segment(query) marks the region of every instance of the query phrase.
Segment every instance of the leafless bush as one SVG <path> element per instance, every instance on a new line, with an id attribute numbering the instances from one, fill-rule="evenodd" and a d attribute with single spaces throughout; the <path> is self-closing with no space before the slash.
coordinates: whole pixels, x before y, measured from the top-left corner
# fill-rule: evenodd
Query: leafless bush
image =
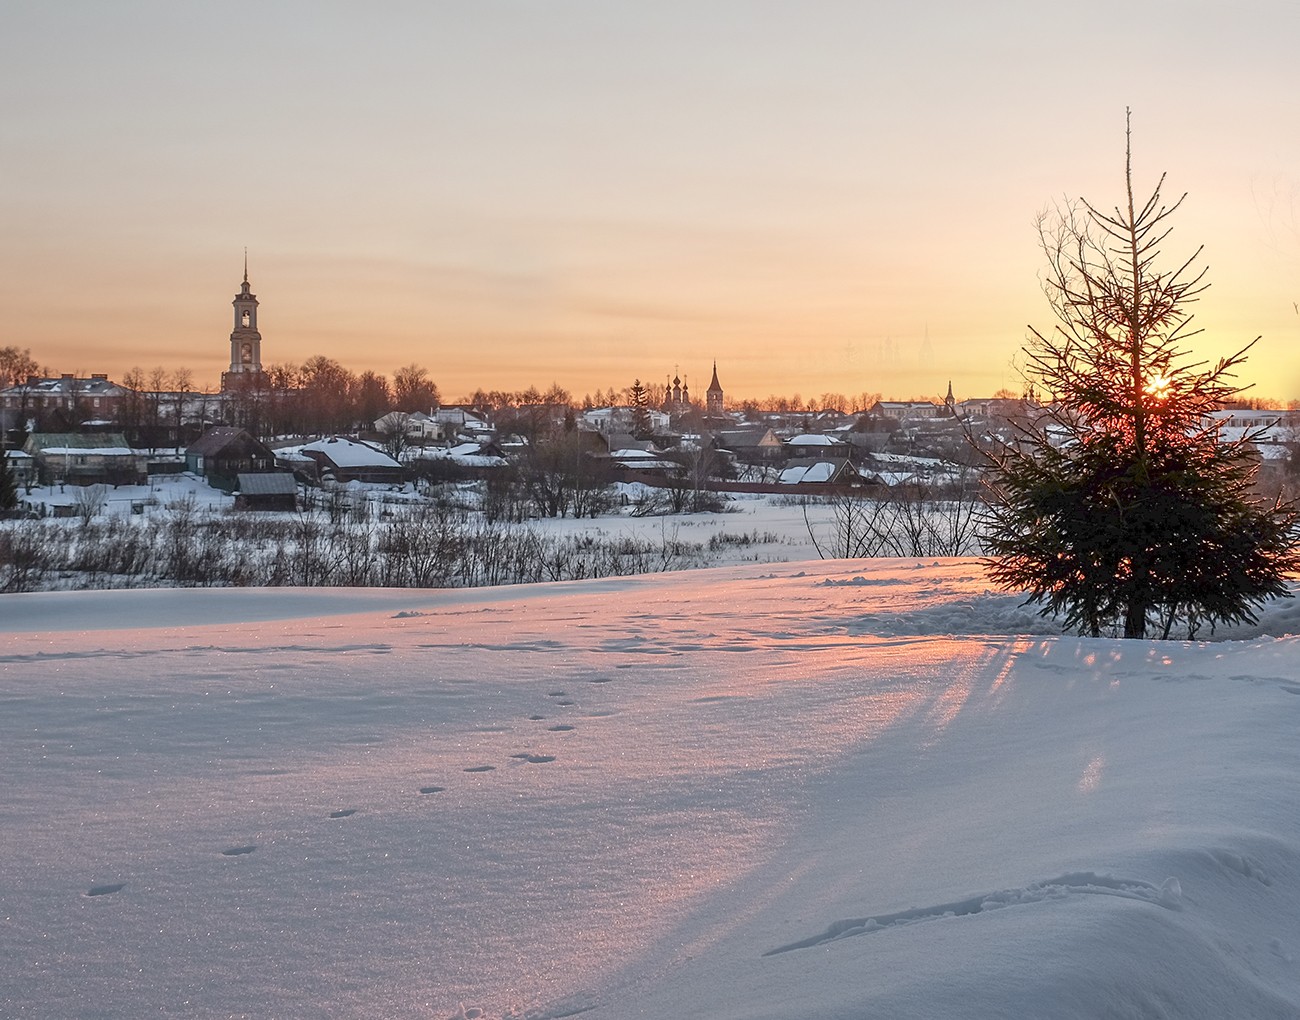
<path id="1" fill-rule="evenodd" d="M 722 545 L 683 542 L 667 527 L 657 539 L 543 535 L 528 526 L 494 521 L 449 503 L 425 503 L 401 508 L 384 517 L 330 522 L 329 508 L 288 517 L 203 512 L 191 501 L 181 501 L 156 517 L 99 517 L 77 527 L 64 520 L 14 521 L 0 532 L 0 591 L 27 591 L 56 586 L 90 588 L 150 586 L 322 586 L 464 587 L 600 577 L 702 566 L 718 559 Z"/>
<path id="2" fill-rule="evenodd" d="M 101 484 L 95 484 L 78 488 L 74 495 L 73 502 L 78 517 L 84 527 L 89 525 L 90 521 L 102 510 L 106 499 L 108 490 L 106 486 Z"/>
<path id="3" fill-rule="evenodd" d="M 809 520 L 808 531 L 821 558 L 842 558 L 967 556 L 981 553 L 978 513 L 981 506 L 979 476 L 973 469 L 963 469 L 960 473 L 935 480 L 915 480 L 880 491 L 838 494 L 830 498 L 833 518 L 833 537 L 818 539 Z"/>
<path id="4" fill-rule="evenodd" d="M 43 550 L 45 544 L 44 521 L 27 521 L 21 526 L 0 531 L 0 592 L 27 592 L 41 590 L 47 571 Z"/>

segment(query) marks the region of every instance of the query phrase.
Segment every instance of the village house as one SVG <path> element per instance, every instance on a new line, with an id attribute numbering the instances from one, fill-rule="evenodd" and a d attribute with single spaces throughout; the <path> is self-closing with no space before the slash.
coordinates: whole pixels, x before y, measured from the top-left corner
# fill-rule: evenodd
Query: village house
<path id="1" fill-rule="evenodd" d="M 229 493 L 237 487 L 239 475 L 246 473 L 271 472 L 276 470 L 274 452 L 243 429 L 229 426 L 211 427 L 197 440 L 187 448 L 185 455 L 186 470 L 207 480 L 209 485 Z"/>
<path id="2" fill-rule="evenodd" d="M 237 477 L 234 506 L 235 510 L 260 511 L 295 511 L 297 506 L 298 483 L 290 472 L 271 472 L 241 473 Z"/>
<path id="3" fill-rule="evenodd" d="M 25 428 L 27 420 L 42 420 L 57 411 L 65 426 L 75 426 L 88 419 L 106 421 L 114 418 L 123 399 L 131 391 L 107 379 L 107 374 L 95 373 L 88 378 L 81 378 L 69 373 L 56 378 L 28 377 L 25 382 L 0 390 L 0 420 L 5 428 L 14 427 Z"/>
<path id="4" fill-rule="evenodd" d="M 779 485 L 799 485 L 840 486 L 862 484 L 863 478 L 846 457 L 808 457 L 791 460 L 780 472 L 776 480 Z"/>
<path id="5" fill-rule="evenodd" d="M 431 442 L 441 442 L 448 438 L 447 427 L 435 417 L 422 411 L 407 412 L 391 411 L 373 422 L 374 432 L 384 437 L 393 434 L 400 429 L 410 441 L 420 444 Z"/>
<path id="6" fill-rule="evenodd" d="M 401 464 L 382 451 L 368 444 L 343 437 L 335 436 L 309 443 L 296 448 L 296 467 L 303 468 L 303 457 L 314 466 L 310 472 L 318 482 L 330 479 L 340 483 L 355 481 L 370 483 L 400 485 L 404 480 L 404 472 Z M 283 461 L 288 451 L 278 451 L 276 456 Z"/>
<path id="7" fill-rule="evenodd" d="M 827 456 L 839 458 L 850 456 L 851 447 L 847 440 L 838 436 L 834 437 L 816 433 L 803 433 L 789 438 L 785 444 L 789 455 L 793 457 L 805 457 Z"/>
<path id="8" fill-rule="evenodd" d="M 148 459 L 145 452 L 131 449 L 121 433 L 34 433 L 27 438 L 24 449 L 34 460 L 37 478 L 45 485 L 58 484 L 88 485 L 97 484 L 146 484 Z"/>
<path id="9" fill-rule="evenodd" d="M 34 483 L 36 479 L 34 458 L 23 450 L 12 449 L 8 450 L 0 450 L 0 455 L 4 456 L 18 486 L 26 486 Z"/>
<path id="10" fill-rule="evenodd" d="M 878 400 L 867 410 L 870 415 L 889 417 L 899 421 L 936 418 L 949 412 L 947 407 L 930 401 L 894 401 Z"/>
<path id="11" fill-rule="evenodd" d="M 441 430 L 441 438 L 447 440 L 460 436 L 470 439 L 486 437 L 492 435 L 495 429 L 484 414 L 464 405 L 449 405 L 435 408 L 432 415 L 435 422 Z"/>
<path id="12" fill-rule="evenodd" d="M 629 435 L 634 426 L 637 413 L 635 408 L 625 406 L 614 406 L 588 409 L 583 411 L 580 419 L 582 423 L 597 432 L 608 435 L 624 433 Z M 671 419 L 669 414 L 652 408 L 644 408 L 640 410 L 648 423 L 650 432 L 658 434 L 665 433 L 670 429 Z"/>
<path id="13" fill-rule="evenodd" d="M 712 441 L 714 448 L 732 453 L 738 461 L 747 463 L 770 462 L 783 459 L 786 451 L 784 445 L 771 428 L 763 426 L 749 428 L 722 430 L 712 433 Z"/>

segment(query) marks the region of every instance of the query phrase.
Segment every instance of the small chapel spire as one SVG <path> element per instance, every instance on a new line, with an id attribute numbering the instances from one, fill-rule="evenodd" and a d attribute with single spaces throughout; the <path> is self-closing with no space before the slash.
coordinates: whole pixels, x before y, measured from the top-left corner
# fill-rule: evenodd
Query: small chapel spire
<path id="1" fill-rule="evenodd" d="M 243 282 L 246 286 L 249 282 L 248 275 L 248 250 L 246 246 L 244 252 L 244 267 Z"/>
<path id="2" fill-rule="evenodd" d="M 712 378 L 706 394 L 706 411 L 711 416 L 719 416 L 723 414 L 723 390 L 718 380 L 716 358 L 713 363 L 713 369 Z"/>

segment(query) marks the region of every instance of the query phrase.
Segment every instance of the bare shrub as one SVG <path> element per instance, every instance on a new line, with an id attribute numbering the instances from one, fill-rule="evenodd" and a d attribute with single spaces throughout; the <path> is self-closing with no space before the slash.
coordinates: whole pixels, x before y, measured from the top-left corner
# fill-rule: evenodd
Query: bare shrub
<path id="1" fill-rule="evenodd" d="M 979 476 L 975 469 L 963 468 L 958 473 L 931 479 L 918 479 L 878 491 L 838 494 L 829 498 L 833 517 L 832 539 L 818 538 L 804 512 L 810 536 L 821 558 L 924 557 L 948 557 L 976 555 L 981 552 L 978 515 L 982 505 Z"/>

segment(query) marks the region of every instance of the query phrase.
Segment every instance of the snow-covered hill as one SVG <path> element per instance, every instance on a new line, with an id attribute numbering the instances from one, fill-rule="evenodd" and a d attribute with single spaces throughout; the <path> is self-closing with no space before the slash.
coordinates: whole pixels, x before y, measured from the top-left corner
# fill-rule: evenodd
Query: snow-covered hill
<path id="1" fill-rule="evenodd" d="M 1054 636 L 1013 597 L 992 594 L 974 561 L 762 564 L 593 582 L 483 590 L 179 590 L 7 595 L 0 606 L 0 1017 L 360 1017 L 669 1018 L 1294 1017 L 1300 1013 L 1300 647 L 1293 604 L 1280 604 L 1249 635 L 1205 644 L 1123 642 Z"/>

